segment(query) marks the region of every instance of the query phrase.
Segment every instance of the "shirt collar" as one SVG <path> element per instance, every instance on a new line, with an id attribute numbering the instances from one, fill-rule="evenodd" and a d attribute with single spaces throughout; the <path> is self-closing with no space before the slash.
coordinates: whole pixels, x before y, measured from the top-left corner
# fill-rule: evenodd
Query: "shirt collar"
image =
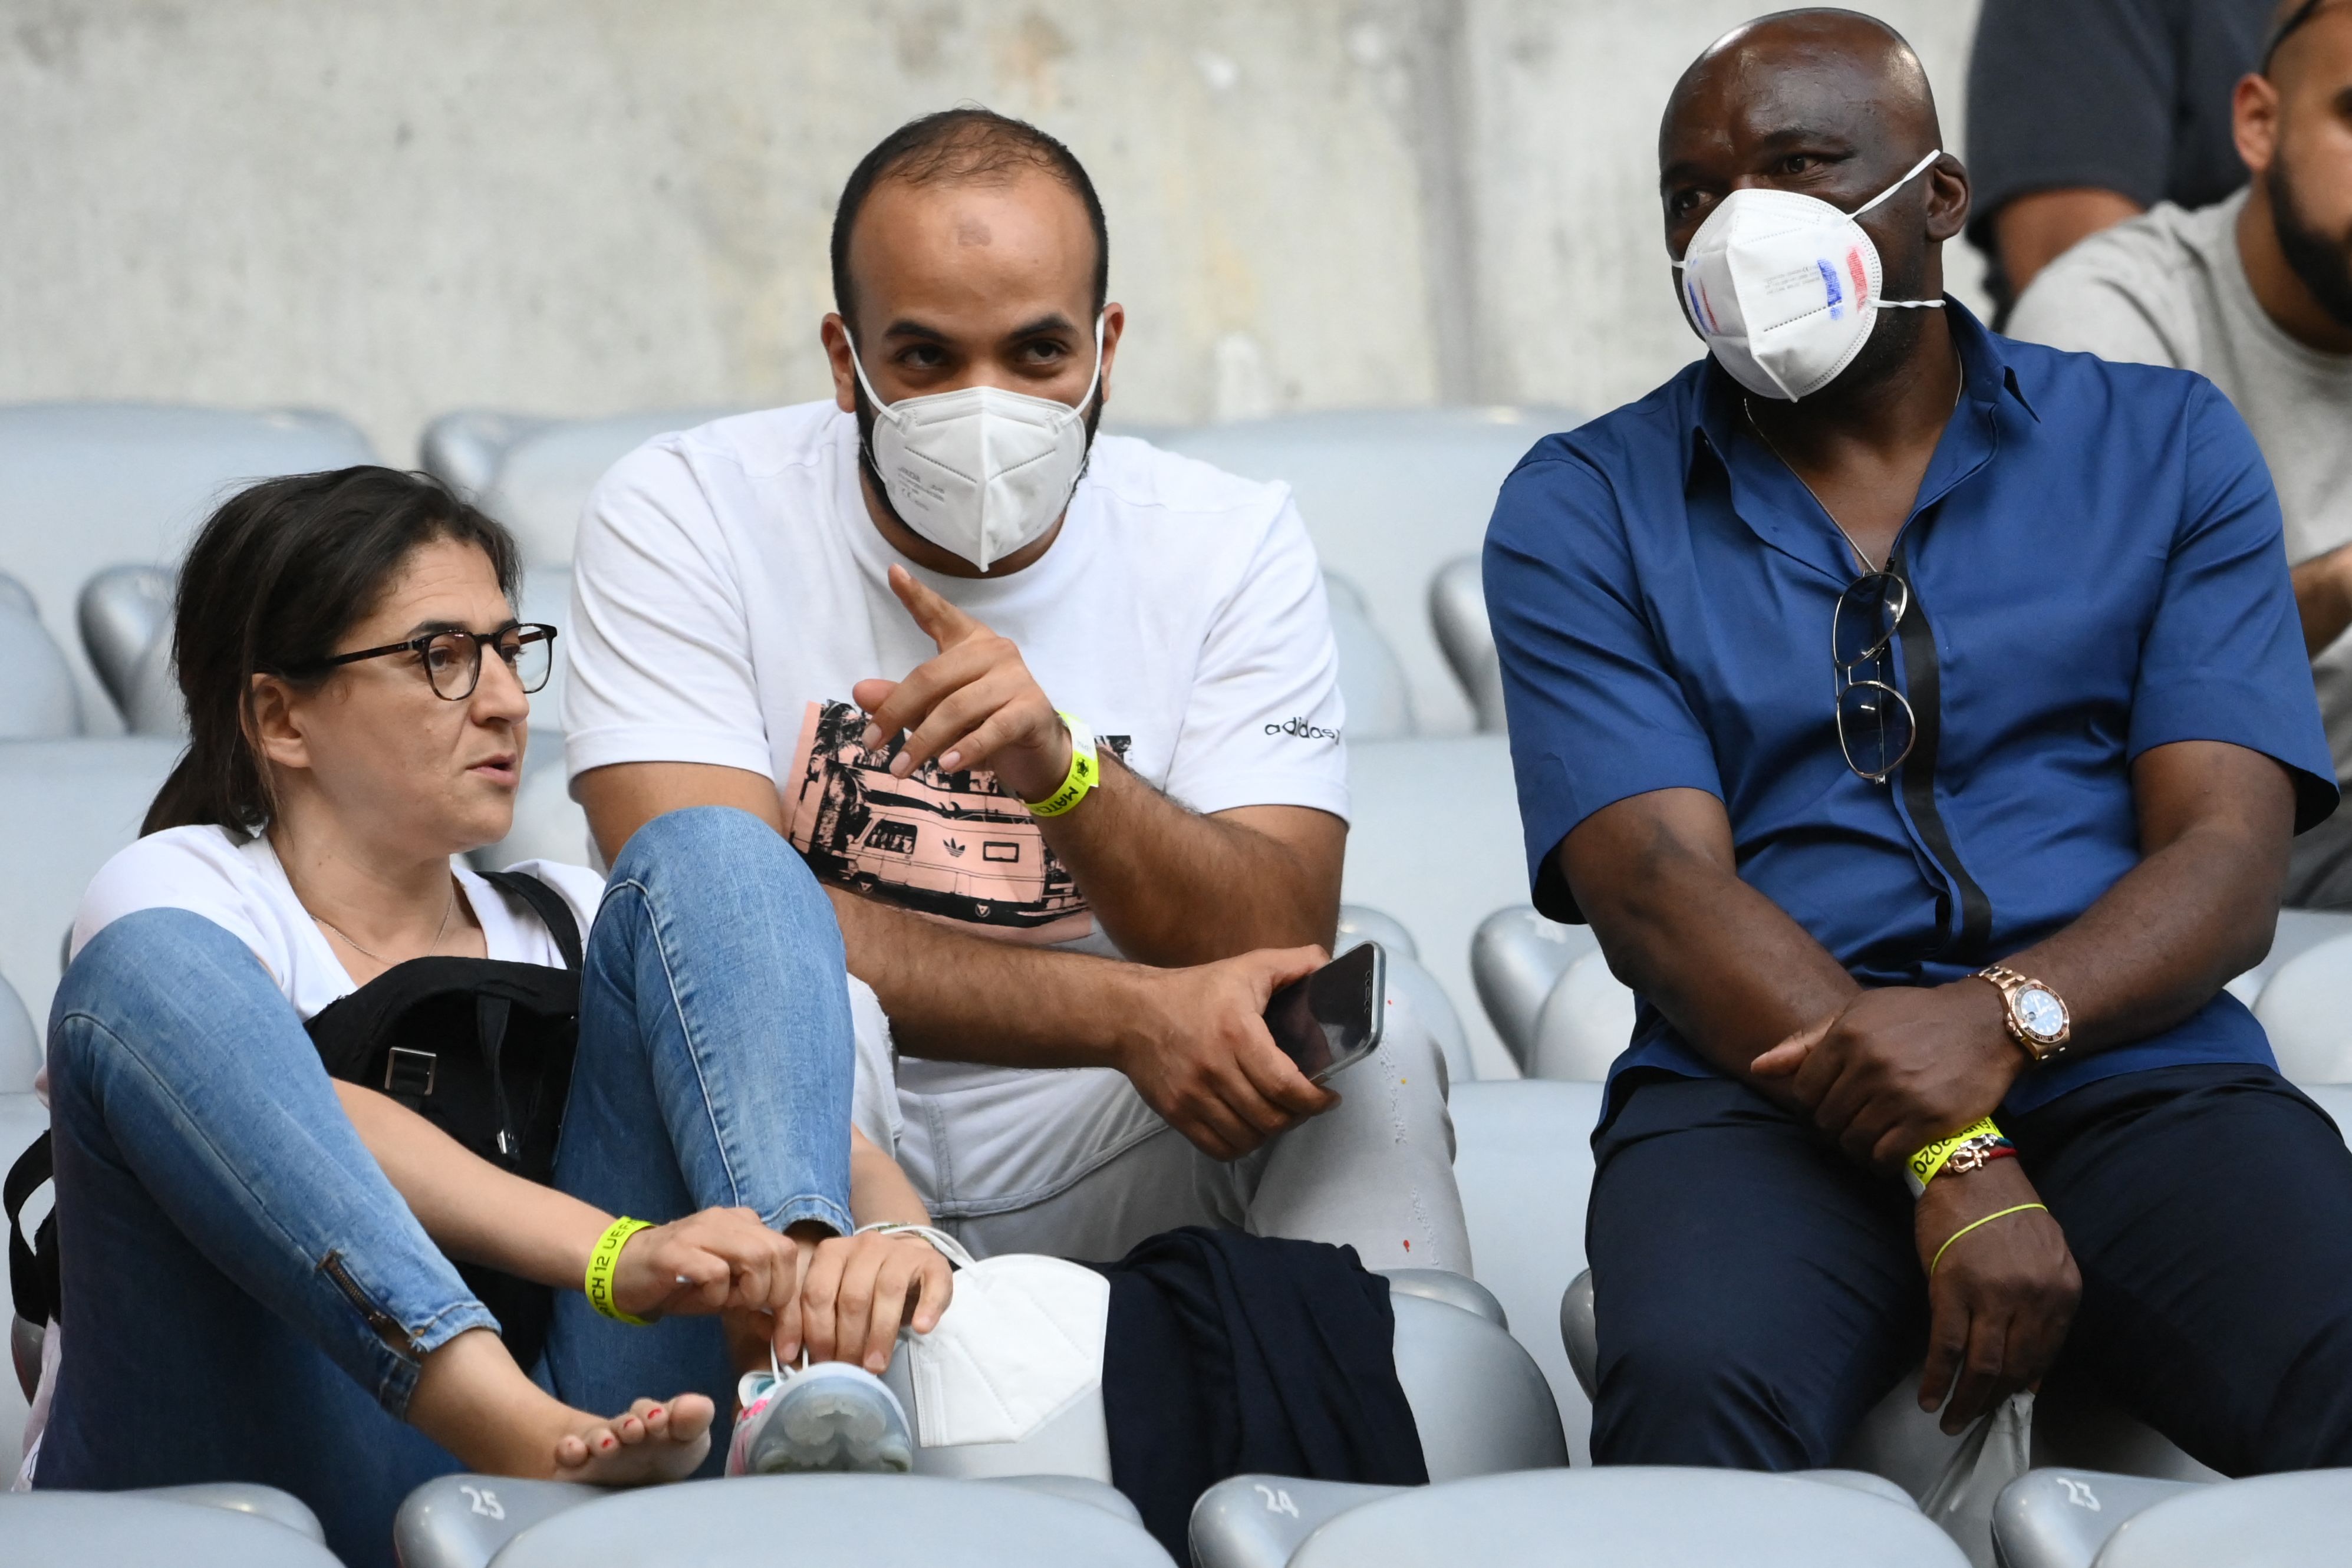
<path id="1" fill-rule="evenodd" d="M 2007 396 L 2039 424 L 2041 417 L 2021 391 L 2015 370 L 2001 351 L 2002 341 L 1962 304 L 1947 294 L 1945 310 L 1963 369 L 1962 397 L 1995 408 Z M 1718 455 L 1729 450 L 1732 432 L 1745 423 L 1740 405 L 1745 390 L 1710 356 L 1703 364 L 1685 451 L 1685 483 L 1701 450 L 1709 447 Z"/>

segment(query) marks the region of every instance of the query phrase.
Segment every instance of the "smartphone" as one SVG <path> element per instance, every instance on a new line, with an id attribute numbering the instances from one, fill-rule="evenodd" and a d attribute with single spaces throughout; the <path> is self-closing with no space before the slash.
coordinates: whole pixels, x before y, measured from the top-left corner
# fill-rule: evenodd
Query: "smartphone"
<path id="1" fill-rule="evenodd" d="M 1310 1080 L 1319 1084 L 1370 1053 L 1379 1045 L 1383 1032 L 1385 1007 L 1385 957 L 1379 943 L 1366 941 L 1315 972 L 1277 990 L 1270 999 L 1264 1018 L 1276 1043 Z"/>

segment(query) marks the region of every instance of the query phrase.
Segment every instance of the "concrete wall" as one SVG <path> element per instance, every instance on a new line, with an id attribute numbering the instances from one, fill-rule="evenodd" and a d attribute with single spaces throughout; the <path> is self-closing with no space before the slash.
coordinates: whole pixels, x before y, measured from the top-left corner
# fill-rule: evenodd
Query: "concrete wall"
<path id="1" fill-rule="evenodd" d="M 357 418 L 386 455 L 408 459 L 424 421 L 456 405 L 583 415 L 650 405 L 794 400 L 824 391 L 814 326 L 828 302 L 824 239 L 838 185 L 865 147 L 906 116 L 970 99 L 1036 120 L 1069 140 L 1101 184 L 1112 222 L 1114 290 L 1133 312 L 1117 417 L 1171 424 L 1276 409 L 1507 398 L 1599 408 L 1639 393 L 1696 352 L 1670 299 L 1653 190 L 1654 126 L 1664 89 L 1689 56 L 1760 0 L 10 0 L 0 7 L 0 400 L 106 396 L 335 407 Z M 1952 139 L 1974 4 L 1892 0 L 1877 7 L 1917 41 L 1944 97 Z"/>

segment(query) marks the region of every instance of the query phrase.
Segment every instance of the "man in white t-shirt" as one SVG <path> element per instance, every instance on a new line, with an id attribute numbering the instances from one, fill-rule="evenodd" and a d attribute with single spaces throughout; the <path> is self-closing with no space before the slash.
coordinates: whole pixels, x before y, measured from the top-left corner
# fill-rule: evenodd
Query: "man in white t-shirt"
<path id="1" fill-rule="evenodd" d="M 2352 0 L 2287 0 L 2273 19 L 2274 39 L 2259 70 L 2238 82 L 2234 104 L 2237 145 L 2253 177 L 2247 191 L 2194 212 L 2169 204 L 2080 243 L 2043 271 L 2018 302 L 2008 330 L 2021 339 L 2125 361 L 2187 368 L 2211 378 L 2248 422 L 2272 472 L 2281 502 L 2296 597 L 2339 780 L 2352 781 L 2352 144 L 2343 105 L 2352 99 Z M 2295 840 L 2285 898 L 2290 907 L 2352 909 L 2352 812 L 2344 811 Z"/>
<path id="2" fill-rule="evenodd" d="M 1469 1268 L 1440 1058 L 1428 1032 L 1391 998 L 1383 1048 L 1320 1089 L 1276 1047 L 1260 1018 L 1272 990 L 1315 969 L 1334 932 L 1348 804 L 1335 652 L 1317 559 L 1288 494 L 1118 437 L 1095 437 L 1125 319 L 1107 296 L 1107 240 L 1099 202 L 1076 160 L 1044 132 L 981 110 L 958 110 L 909 123 L 869 153 L 845 188 L 832 238 L 836 311 L 822 324 L 836 395 L 658 438 L 618 464 L 591 497 L 575 552 L 573 637 L 563 719 L 572 786 L 607 857 L 656 814 L 698 804 L 739 805 L 784 832 L 833 893 L 853 971 L 878 993 L 895 1037 L 904 1126 L 898 1154 L 936 1214 L 978 1249 L 1109 1258 L 1152 1232 L 1199 1222 L 1354 1245 L 1369 1267 Z"/>

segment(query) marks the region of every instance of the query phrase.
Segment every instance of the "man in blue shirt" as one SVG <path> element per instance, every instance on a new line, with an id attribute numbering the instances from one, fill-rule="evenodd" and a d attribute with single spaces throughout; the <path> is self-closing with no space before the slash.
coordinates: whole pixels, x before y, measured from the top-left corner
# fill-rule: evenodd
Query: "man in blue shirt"
<path id="1" fill-rule="evenodd" d="M 1927 1352 L 1919 1399 L 1953 1431 L 2063 1361 L 2225 1473 L 2352 1463 L 2352 1156 L 2328 1120 L 2278 1075 L 2259 1024 L 2221 985 L 2267 951 L 2291 838 L 2336 802 L 2266 471 L 2242 421 L 2200 377 L 2054 353 L 1999 339 L 1942 294 L 1940 248 L 1967 221 L 1969 176 L 1943 145 L 1925 74 L 1899 36 L 1851 12 L 1768 16 L 1717 43 L 1677 84 L 1661 129 L 1662 200 L 1684 309 L 1713 352 L 1645 399 L 1536 447 L 1502 489 L 1485 559 L 1537 907 L 1589 921 L 1642 1003 L 1633 1045 L 1613 1068 L 1588 1225 L 1601 1347 L 1595 1460 L 1787 1468 L 1830 1465 L 1864 1412 Z"/>

